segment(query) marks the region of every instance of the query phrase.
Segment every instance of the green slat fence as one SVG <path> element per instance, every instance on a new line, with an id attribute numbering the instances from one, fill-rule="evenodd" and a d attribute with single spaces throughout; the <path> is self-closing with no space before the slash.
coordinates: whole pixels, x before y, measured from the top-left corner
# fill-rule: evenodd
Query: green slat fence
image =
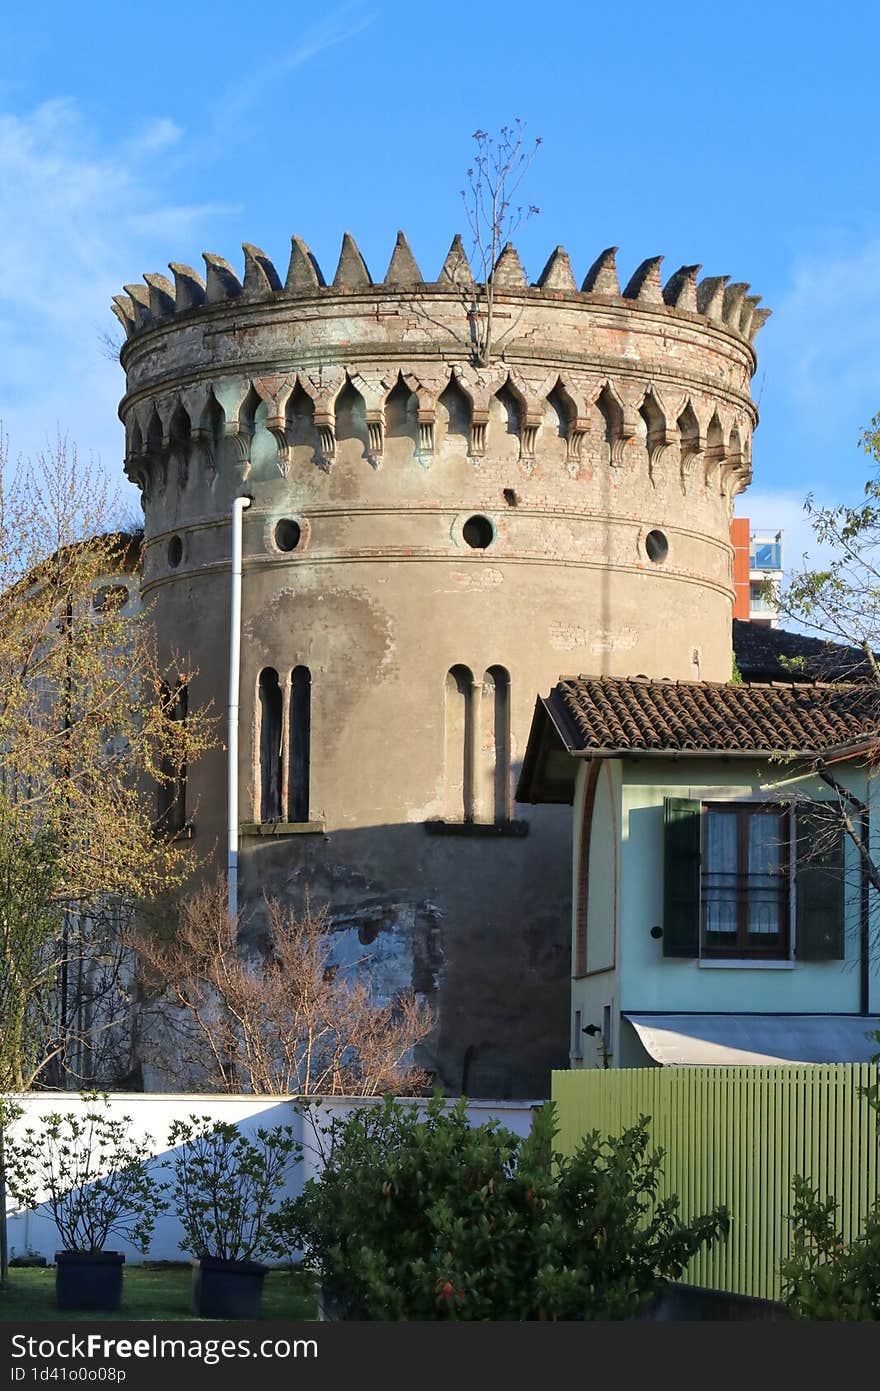
<path id="1" fill-rule="evenodd" d="M 552 1090 L 559 1128 L 557 1147 L 568 1155 L 590 1129 L 616 1135 L 643 1115 L 651 1116 L 651 1142 L 665 1149 L 663 1194 L 677 1193 L 686 1217 L 724 1202 L 732 1217 L 728 1241 L 694 1258 L 683 1279 L 704 1287 L 773 1299 L 780 1297 L 779 1264 L 789 1251 L 792 1178 L 799 1173 L 813 1180 L 823 1194 L 833 1194 L 839 1203 L 840 1228 L 848 1240 L 856 1236 L 878 1191 L 878 1121 L 860 1090 L 878 1079 L 876 1066 L 855 1064 L 758 1067 L 665 1067 L 624 1070 L 580 1070 L 553 1073 Z"/>

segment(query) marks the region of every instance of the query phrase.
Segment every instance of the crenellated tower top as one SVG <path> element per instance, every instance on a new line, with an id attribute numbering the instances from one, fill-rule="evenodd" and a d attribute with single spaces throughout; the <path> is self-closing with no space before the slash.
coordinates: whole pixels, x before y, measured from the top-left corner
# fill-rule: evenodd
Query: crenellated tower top
<path id="1" fill-rule="evenodd" d="M 266 303 L 315 296 L 326 299 L 341 295 L 410 292 L 466 294 L 478 298 L 480 286 L 476 283 L 460 236 L 456 235 L 436 280 L 425 279 L 402 230 L 398 235 L 384 279 L 375 283 L 354 238 L 346 231 L 333 279 L 328 283 L 313 253 L 302 239 L 293 235 L 287 273 L 283 284 L 271 259 L 255 245 L 244 242 L 244 271 L 241 279 L 227 260 L 210 252 L 203 253 L 205 276 L 187 264 L 169 262 L 173 282 L 161 273 L 144 274 L 145 285 L 127 284 L 111 305 L 129 339 L 176 316 L 237 301 Z M 615 300 L 676 315 L 696 315 L 750 343 L 772 311 L 760 307 L 760 296 L 750 295 L 748 282 L 731 283 L 729 275 L 698 278 L 701 265 L 683 265 L 663 284 L 661 273 L 662 256 L 648 257 L 635 270 L 621 291 L 616 264 L 617 246 L 606 249 L 594 260 L 579 287 L 568 254 L 560 245 L 554 250 L 537 280 L 530 285 L 515 247 L 508 242 L 500 253 L 491 277 L 497 292 L 536 299 L 549 297 L 604 304 Z"/>
<path id="2" fill-rule="evenodd" d="M 621 289 L 614 247 L 600 253 L 579 284 L 565 249 L 556 247 L 534 284 L 529 284 L 515 247 L 505 244 L 491 273 L 492 351 L 486 363 L 487 286 L 476 282 L 460 237 L 455 236 L 436 280 L 425 280 L 405 235 L 400 231 L 383 281 L 375 283 L 354 239 L 346 232 L 330 284 L 306 242 L 294 236 L 284 283 L 264 251 L 246 243 L 242 278 L 224 258 L 205 252 L 205 277 L 189 266 L 171 261 L 172 279 L 152 273 L 114 299 L 113 308 L 128 335 L 120 353 L 128 388 L 119 410 L 126 427 L 126 471 L 148 498 L 167 495 L 166 482 L 176 473 L 194 483 L 193 466 L 217 500 L 247 479 L 284 480 L 293 464 L 309 461 L 326 474 L 342 457 L 345 469 L 365 458 L 376 470 L 399 429 L 388 424 L 391 407 L 405 409 L 415 458 L 427 468 L 449 433 L 465 436 L 468 459 L 509 458 L 511 435 L 526 474 L 541 460 L 561 459 L 571 477 L 587 477 L 603 459 L 613 466 L 644 461 L 647 480 L 655 488 L 661 464 L 679 478 L 682 490 L 708 487 L 727 507 L 750 478 L 751 435 L 758 416 L 749 388 L 756 365 L 753 337 L 769 315 L 746 285 L 724 275 L 699 278 L 700 265 L 683 265 L 663 282 L 659 255 L 642 261 Z M 337 450 L 349 430 L 362 439 L 358 449 Z"/>

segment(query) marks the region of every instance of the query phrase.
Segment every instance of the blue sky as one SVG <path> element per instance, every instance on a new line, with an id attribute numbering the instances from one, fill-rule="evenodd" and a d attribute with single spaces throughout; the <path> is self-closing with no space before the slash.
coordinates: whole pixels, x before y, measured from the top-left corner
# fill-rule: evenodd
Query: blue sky
<path id="1" fill-rule="evenodd" d="M 663 4 L 558 0 L 555 5 L 349 0 L 325 7 L 265 1 L 252 9 L 225 0 L 81 5 L 38 2 L 6 9 L 0 41 L 0 414 L 14 452 L 34 452 L 60 426 L 83 452 L 96 451 L 111 474 L 121 462 L 121 432 L 115 412 L 124 381 L 100 339 L 117 328 L 107 303 L 123 284 L 177 259 L 201 266 L 201 251 L 216 251 L 240 266 L 242 240 L 258 243 L 285 270 L 291 232 L 303 236 L 332 275 L 343 229 L 354 233 L 376 279 L 384 273 L 398 227 L 404 228 L 426 276 L 436 275 L 454 231 L 465 230 L 460 197 L 476 127 L 494 130 L 516 114 L 544 141 L 522 193 L 541 211 L 516 237 L 527 271 L 535 277 L 555 244 L 564 244 L 581 276 L 600 249 L 617 243 L 622 277 L 647 256 L 664 253 L 667 272 L 686 262 L 748 282 L 775 314 L 757 338 L 760 360 L 754 387 L 763 418 L 755 441 L 755 480 L 740 509 L 758 525 L 785 525 L 792 560 L 808 537 L 800 516 L 805 493 L 833 502 L 857 497 L 869 463 L 857 448 L 858 431 L 880 408 L 880 193 L 875 55 L 880 41 L 880 6 L 855 0 L 832 12 L 810 0 L 716 5 L 670 0 Z"/>

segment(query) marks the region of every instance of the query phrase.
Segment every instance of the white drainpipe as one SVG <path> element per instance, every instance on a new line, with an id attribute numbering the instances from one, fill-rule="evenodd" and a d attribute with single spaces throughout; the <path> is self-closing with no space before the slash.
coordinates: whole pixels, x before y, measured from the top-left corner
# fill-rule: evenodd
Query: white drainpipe
<path id="1" fill-rule="evenodd" d="M 239 700 L 241 653 L 242 533 L 242 518 L 251 501 L 250 497 L 238 497 L 233 501 L 232 516 L 230 623 L 227 759 L 228 809 L 228 909 L 230 916 L 235 917 L 238 911 L 238 862 L 239 840 L 238 768 Z"/>

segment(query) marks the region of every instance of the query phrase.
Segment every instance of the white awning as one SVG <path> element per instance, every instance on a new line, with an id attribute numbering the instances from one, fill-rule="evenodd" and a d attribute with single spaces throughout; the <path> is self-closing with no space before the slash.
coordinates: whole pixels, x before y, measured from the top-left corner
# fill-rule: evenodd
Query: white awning
<path id="1" fill-rule="evenodd" d="M 821 1015 L 635 1014 L 624 1012 L 624 1017 L 633 1025 L 647 1053 L 661 1065 L 757 1065 L 811 1063 L 868 1063 L 880 1050 L 874 1034 L 880 1027 L 878 1017 Z"/>

